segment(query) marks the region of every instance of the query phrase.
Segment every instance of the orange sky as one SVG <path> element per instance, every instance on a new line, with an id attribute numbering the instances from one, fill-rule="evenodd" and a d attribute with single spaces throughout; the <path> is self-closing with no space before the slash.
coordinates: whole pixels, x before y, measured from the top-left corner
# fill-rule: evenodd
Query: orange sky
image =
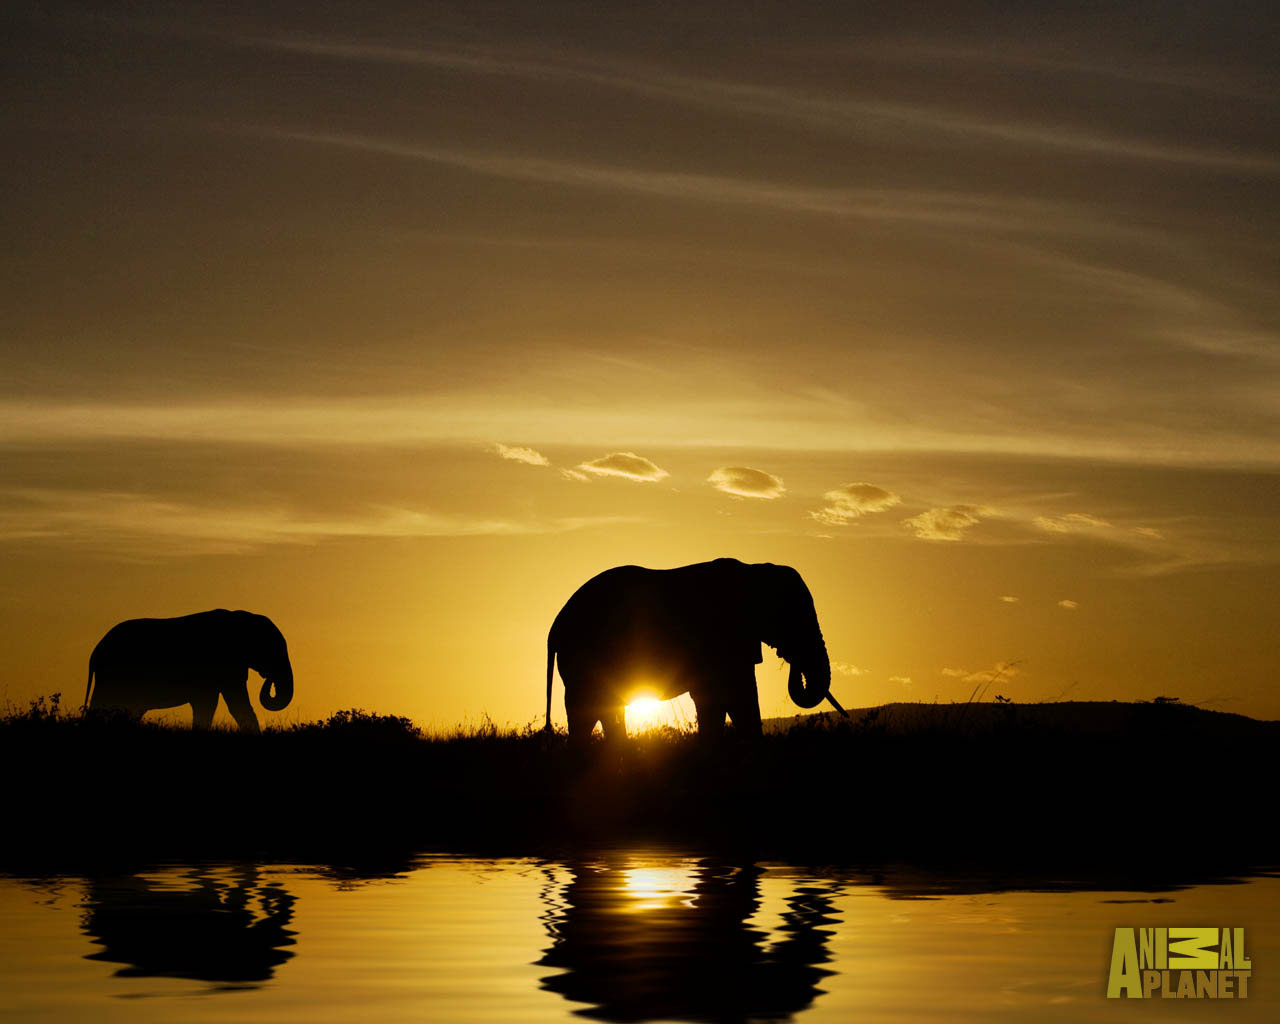
<path id="1" fill-rule="evenodd" d="M 754 8 L 390 5 L 361 19 L 298 4 L 264 16 L 253 6 L 132 7 L 130 17 L 70 5 L 6 11 L 6 161 L 0 369 L 0 695 L 16 703 L 59 689 L 79 703 L 89 650 L 114 621 L 225 606 L 268 613 L 289 637 L 298 683 L 291 719 L 356 705 L 436 724 L 539 716 L 546 627 L 575 586 L 611 564 L 670 566 L 725 555 L 793 564 L 809 582 L 837 669 L 832 690 L 844 704 L 968 698 L 977 674 L 1017 659 L 995 688 L 1018 700 L 1176 697 L 1280 719 L 1273 618 L 1280 579 L 1277 236 L 1280 141 L 1274 15 L 1126 4 L 1084 20 L 1049 6 L 924 5 L 905 13 L 832 14 L 825 5 Z M 758 671 L 765 714 L 791 713 L 772 657 Z"/>

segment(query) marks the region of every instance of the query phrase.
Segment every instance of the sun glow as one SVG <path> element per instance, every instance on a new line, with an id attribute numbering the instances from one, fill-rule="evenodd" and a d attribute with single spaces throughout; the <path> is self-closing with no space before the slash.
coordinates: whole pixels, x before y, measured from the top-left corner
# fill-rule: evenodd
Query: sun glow
<path id="1" fill-rule="evenodd" d="M 639 697 L 626 706 L 626 717 L 628 730 L 647 730 L 660 724 L 663 717 L 662 713 L 664 702 L 654 697 Z"/>
<path id="2" fill-rule="evenodd" d="M 626 728 L 630 734 L 641 733 L 660 728 L 672 728 L 684 731 L 692 729 L 696 720 L 696 713 L 691 700 L 687 694 L 665 700 L 659 698 L 654 689 L 640 688 L 625 707 Z"/>

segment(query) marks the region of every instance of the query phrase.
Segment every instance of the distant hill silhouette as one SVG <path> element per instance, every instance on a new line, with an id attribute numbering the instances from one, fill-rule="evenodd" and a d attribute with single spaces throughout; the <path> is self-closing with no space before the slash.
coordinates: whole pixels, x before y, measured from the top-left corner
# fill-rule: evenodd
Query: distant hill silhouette
<path id="1" fill-rule="evenodd" d="M 1173 702 L 1068 701 L 1031 703 L 952 703 L 898 702 L 872 707 L 848 708 L 849 720 L 845 723 L 833 711 L 767 719 L 763 723 L 765 733 L 785 732 L 798 726 L 874 729 L 888 736 L 937 731 L 963 735 L 1007 729 L 1012 722 L 1021 727 L 1095 737 L 1147 734 L 1153 729 L 1170 730 L 1227 739 L 1235 737 L 1251 742 L 1280 739 L 1280 723 Z"/>

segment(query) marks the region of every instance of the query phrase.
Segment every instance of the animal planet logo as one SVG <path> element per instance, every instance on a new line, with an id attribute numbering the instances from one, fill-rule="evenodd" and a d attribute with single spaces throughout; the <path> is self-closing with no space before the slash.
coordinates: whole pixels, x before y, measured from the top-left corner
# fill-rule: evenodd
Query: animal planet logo
<path id="1" fill-rule="evenodd" d="M 1252 962 L 1245 954 L 1244 928 L 1189 927 L 1147 928 L 1117 927 L 1115 931 L 1107 988 L 1107 998 L 1150 998 L 1158 991 L 1160 998 L 1247 998 Z"/>

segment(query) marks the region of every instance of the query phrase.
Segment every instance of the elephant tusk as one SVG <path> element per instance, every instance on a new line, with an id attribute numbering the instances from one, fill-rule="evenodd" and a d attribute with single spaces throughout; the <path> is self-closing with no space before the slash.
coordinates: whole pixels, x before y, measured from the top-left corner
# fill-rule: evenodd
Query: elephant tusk
<path id="1" fill-rule="evenodd" d="M 840 704 L 829 691 L 826 696 L 826 698 L 840 713 L 843 717 L 848 718 L 849 716 L 848 712 Z"/>

